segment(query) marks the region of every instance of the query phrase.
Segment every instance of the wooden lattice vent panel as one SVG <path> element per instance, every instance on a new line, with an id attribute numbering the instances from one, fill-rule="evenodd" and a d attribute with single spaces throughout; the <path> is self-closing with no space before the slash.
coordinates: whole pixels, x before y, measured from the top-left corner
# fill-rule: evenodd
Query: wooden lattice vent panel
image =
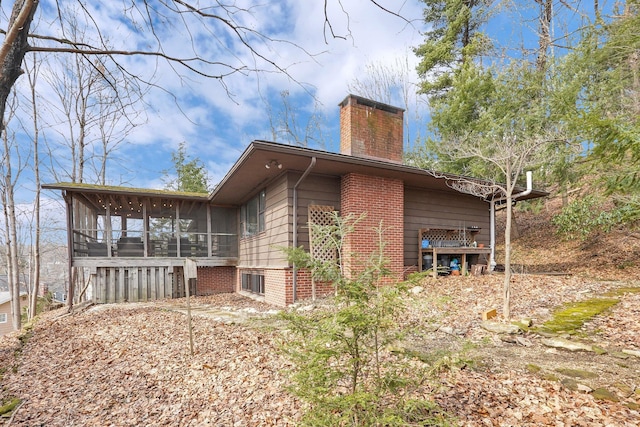
<path id="1" fill-rule="evenodd" d="M 334 225 L 334 218 L 333 214 L 334 210 L 333 206 L 310 205 L 308 210 L 309 226 L 310 253 L 314 259 L 325 261 L 336 260 L 336 248 L 332 245 L 329 244 L 329 238 L 319 239 L 319 237 L 314 234 L 314 228 L 310 225 L 327 226 Z"/>
<path id="2" fill-rule="evenodd" d="M 432 229 L 422 229 L 420 235 L 420 241 L 428 240 L 432 246 L 443 247 L 470 246 L 473 239 L 472 232 L 461 229 L 441 229 L 436 228 Z"/>

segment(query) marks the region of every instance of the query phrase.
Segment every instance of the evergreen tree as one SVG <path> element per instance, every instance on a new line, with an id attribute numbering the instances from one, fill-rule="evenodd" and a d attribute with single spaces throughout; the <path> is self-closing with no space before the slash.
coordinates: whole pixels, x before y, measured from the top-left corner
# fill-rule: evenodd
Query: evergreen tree
<path id="1" fill-rule="evenodd" d="M 168 189 L 176 191 L 200 193 L 208 193 L 209 189 L 208 179 L 204 164 L 199 158 L 189 159 L 186 150 L 186 145 L 184 141 L 179 144 L 178 150 L 172 153 L 173 172 L 175 173 L 175 177 L 171 177 L 170 171 L 164 171 L 166 187 Z"/>
<path id="2" fill-rule="evenodd" d="M 608 191 L 615 193 L 638 193 L 640 189 L 640 172 L 638 168 L 640 160 L 640 31 L 640 2 L 633 0 L 627 2 L 619 16 L 609 24 L 605 25 L 602 32 L 594 32 L 591 37 L 585 38 L 578 54 L 580 58 L 570 58 L 590 71 L 585 77 L 576 106 L 579 110 L 579 119 L 577 125 L 584 130 L 586 139 L 593 142 L 593 159 L 602 165 L 601 170 L 606 171 L 605 176 Z"/>
<path id="3" fill-rule="evenodd" d="M 490 7 L 493 2 L 489 0 L 422 0 L 425 4 L 424 21 L 432 28 L 425 32 L 425 42 L 415 50 L 416 55 L 421 58 L 417 70 L 419 75 L 422 79 L 420 92 L 431 97 L 442 96 L 452 85 L 454 77 L 462 70 L 464 65 L 473 60 L 490 49 L 491 45 L 488 38 L 480 30 L 481 26 L 487 21 L 490 15 Z"/>

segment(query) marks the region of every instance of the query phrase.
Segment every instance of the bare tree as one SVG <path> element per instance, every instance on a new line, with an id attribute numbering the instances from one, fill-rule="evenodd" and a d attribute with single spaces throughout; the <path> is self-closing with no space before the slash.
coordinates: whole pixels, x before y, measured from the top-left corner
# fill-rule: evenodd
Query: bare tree
<path id="1" fill-rule="evenodd" d="M 405 143 L 408 148 L 412 143 L 412 137 L 409 124 L 411 117 L 410 112 L 415 113 L 416 122 L 421 122 L 421 118 L 419 100 L 417 96 L 418 86 L 411 78 L 412 71 L 408 56 L 406 52 L 405 55 L 396 57 L 394 63 L 382 62 L 371 62 L 366 64 L 361 77 L 356 77 L 352 82 L 348 83 L 348 89 L 351 93 L 391 105 L 400 105 L 405 111 L 404 116 L 404 131 Z"/>
<path id="2" fill-rule="evenodd" d="M 31 244 L 31 254 L 33 254 L 33 263 L 28 266 L 33 273 L 28 287 L 29 300 L 28 311 L 28 319 L 31 320 L 37 313 L 37 302 L 40 285 L 40 266 L 41 260 L 40 253 L 41 231 L 40 215 L 41 199 L 39 144 L 39 128 L 38 111 L 36 91 L 36 85 L 39 69 L 35 60 L 32 68 L 28 69 L 27 74 L 30 89 L 33 125 L 33 167 L 35 190 L 33 216 L 33 225 L 32 230 L 35 234 L 32 239 Z"/>
<path id="3" fill-rule="evenodd" d="M 105 67 L 100 63 L 101 57 L 95 57 L 95 63 L 89 63 L 79 57 L 73 57 L 68 61 L 58 61 L 59 69 L 55 65 L 49 68 L 59 72 L 53 71 L 48 74 L 47 81 L 60 101 L 58 111 L 50 111 L 48 127 L 57 131 L 60 137 L 55 141 L 64 141 L 64 147 L 58 142 L 53 146 L 49 145 L 50 173 L 59 181 L 106 183 L 107 164 L 129 134 L 140 122 L 141 112 L 136 108 L 144 93 L 130 81 L 120 78 L 109 81 L 105 79 Z M 119 87 L 116 92 L 113 87 Z"/>
<path id="4" fill-rule="evenodd" d="M 539 154 L 543 152 L 544 147 L 554 141 L 553 137 L 548 135 L 532 136 L 518 136 L 512 133 L 505 133 L 492 136 L 490 145 L 484 140 L 473 135 L 451 142 L 452 158 L 463 159 L 473 158 L 493 166 L 504 180 L 503 182 L 478 180 L 464 177 L 454 177 L 433 172 L 435 176 L 447 179 L 450 186 L 458 191 L 476 196 L 497 204 L 504 205 L 506 210 L 505 242 L 505 275 L 503 287 L 503 314 L 506 319 L 510 318 L 511 248 L 513 206 L 518 196 L 515 192 L 518 186 L 518 181 L 527 167 L 535 163 Z"/>
<path id="5" fill-rule="evenodd" d="M 124 89 L 120 95 L 107 91 L 103 91 L 98 94 L 98 107 L 96 129 L 99 147 L 94 148 L 93 160 L 90 164 L 97 182 L 103 185 L 107 184 L 107 165 L 115 160 L 116 152 L 126 140 L 131 131 L 142 122 L 143 113 L 135 107 L 144 94 L 140 87 L 136 86 L 130 89 Z M 121 82 L 125 88 L 128 85 L 128 81 Z"/>
<path id="6" fill-rule="evenodd" d="M 49 119 L 48 127 L 58 132 L 59 136 L 54 146 L 49 145 L 50 173 L 58 181 L 106 183 L 106 169 L 112 155 L 135 127 L 140 124 L 141 113 L 138 108 L 145 93 L 137 82 L 123 74 L 111 64 L 107 57 L 100 55 L 93 56 L 90 61 L 81 55 L 55 57 L 46 62 L 48 71 L 45 79 L 60 103 L 48 107 L 49 111 L 44 116 Z M 87 38 L 86 29 L 80 27 L 75 16 L 68 13 L 64 19 L 66 27 L 75 40 L 83 40 Z M 86 176 L 89 171 L 93 176 Z M 34 63 L 38 60 L 34 57 Z"/>
<path id="7" fill-rule="evenodd" d="M 297 82 L 288 69 L 289 64 L 283 64 L 279 62 L 275 47 L 284 45 L 295 48 L 303 55 L 314 56 L 310 52 L 290 41 L 271 37 L 256 25 L 258 6 L 242 6 L 217 2 L 203 6 L 189 0 L 172 0 L 166 1 L 144 0 L 133 2 L 123 7 L 121 16 L 117 17 L 124 28 L 132 28 L 141 36 L 145 36 L 146 48 L 110 48 L 96 17 L 97 11 L 92 4 L 77 2 L 78 8 L 71 11 L 81 19 L 94 26 L 95 42 L 75 40 L 60 18 L 70 11 L 63 5 L 76 3 L 55 2 L 57 9 L 51 19 L 51 25 L 41 27 L 50 29 L 51 33 L 30 34 L 30 29 L 39 4 L 39 0 L 14 0 L 3 43 L 0 49 L 0 117 L 4 116 L 6 101 L 11 88 L 22 73 L 21 66 L 26 52 L 65 53 L 80 55 L 85 58 L 96 55 L 106 55 L 116 67 L 133 79 L 144 80 L 144 77 L 128 72 L 127 66 L 119 59 L 132 56 L 148 56 L 167 63 L 177 71 L 181 69 L 189 73 L 217 80 L 227 92 L 228 96 L 233 96 L 226 85 L 225 79 L 234 74 L 269 72 L 282 73 Z M 329 6 L 336 5 L 349 20 L 348 9 L 342 0 L 323 0 L 324 10 L 324 37 L 345 39 L 350 35 L 348 22 L 346 33 L 340 34 L 333 26 L 328 12 Z M 373 7 L 409 22 L 396 11 L 384 7 L 375 0 L 368 0 Z M 233 60 L 220 61 L 221 52 L 233 52 Z M 208 43 L 202 43 L 199 37 L 205 33 L 208 37 Z M 171 52 L 177 47 L 180 52 Z"/>
<path id="8" fill-rule="evenodd" d="M 538 52 L 536 60 L 536 66 L 539 72 L 543 72 L 547 69 L 548 49 L 551 47 L 552 41 L 551 29 L 553 16 L 553 0 L 533 0 L 540 6 L 539 19 L 539 34 L 538 32 L 539 43 Z"/>
<path id="9" fill-rule="evenodd" d="M 313 105 L 313 111 L 310 112 L 300 111 L 295 108 L 292 100 L 290 91 L 287 90 L 280 92 L 280 102 L 277 109 L 274 108 L 274 103 L 269 101 L 263 97 L 270 125 L 271 137 L 274 142 L 278 142 L 283 141 L 290 145 L 296 145 L 306 147 L 314 146 L 320 148 L 325 148 L 327 141 L 327 135 L 323 132 L 324 118 L 320 110 L 319 103 L 314 100 Z"/>
<path id="10" fill-rule="evenodd" d="M 12 320 L 14 329 L 21 329 L 20 278 L 20 243 L 18 239 L 18 225 L 15 202 L 15 186 L 24 167 L 24 161 L 20 155 L 14 135 L 9 135 L 5 126 L 1 136 L 3 147 L 2 163 L 0 167 L 2 180 L 0 184 L 2 195 L 2 201 L 5 224 L 6 261 L 8 282 L 11 299 Z M 16 107 L 16 97 L 13 98 L 8 119 L 12 118 Z"/>

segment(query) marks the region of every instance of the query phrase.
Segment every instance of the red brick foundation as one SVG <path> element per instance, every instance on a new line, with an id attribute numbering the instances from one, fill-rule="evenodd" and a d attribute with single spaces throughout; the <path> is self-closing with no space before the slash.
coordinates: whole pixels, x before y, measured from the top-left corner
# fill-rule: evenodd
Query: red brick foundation
<path id="1" fill-rule="evenodd" d="M 310 300 L 313 295 L 313 288 L 310 271 L 306 270 L 298 270 L 297 273 L 296 295 L 297 301 Z M 320 297 L 333 294 L 334 292 L 334 288 L 332 284 L 327 282 L 320 282 L 316 281 L 315 285 L 316 291 L 316 297 Z M 292 290 L 293 288 L 293 270 L 289 269 L 287 272 L 287 283 L 290 284 Z"/>
<path id="2" fill-rule="evenodd" d="M 241 289 L 241 275 L 243 272 L 247 273 L 260 274 L 264 275 L 265 293 L 264 297 L 266 303 L 272 304 L 278 306 L 286 306 L 294 303 L 293 292 L 293 268 L 287 268 L 285 269 L 238 269 L 236 277 L 235 289 L 239 292 Z M 312 285 L 310 272 L 306 270 L 297 270 L 296 297 L 296 301 L 307 300 L 312 299 Z M 333 286 L 329 283 L 316 283 L 316 296 L 320 297 L 332 294 L 334 290 Z"/>
<path id="3" fill-rule="evenodd" d="M 236 288 L 236 267 L 198 267 L 197 272 L 198 276 L 197 289 L 197 293 L 202 296 L 223 293 L 233 293 Z"/>

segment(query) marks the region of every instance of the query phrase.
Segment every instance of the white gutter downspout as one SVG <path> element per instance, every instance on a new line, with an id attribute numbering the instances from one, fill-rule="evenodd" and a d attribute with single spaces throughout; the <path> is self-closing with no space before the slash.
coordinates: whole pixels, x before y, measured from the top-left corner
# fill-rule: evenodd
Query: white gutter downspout
<path id="1" fill-rule="evenodd" d="M 298 243 L 298 218 L 297 213 L 298 195 L 297 191 L 298 187 L 302 182 L 308 175 L 314 167 L 317 161 L 315 156 L 311 158 L 311 162 L 303 174 L 294 186 L 293 191 L 293 247 L 296 248 Z M 293 289 L 293 301 L 295 304 L 297 297 L 297 268 L 294 262 L 293 267 L 293 277 L 292 281 Z"/>
<path id="2" fill-rule="evenodd" d="M 505 200 L 503 198 L 495 200 L 491 200 L 490 205 L 490 237 L 491 241 L 490 246 L 491 250 L 490 259 L 490 268 L 492 272 L 495 268 L 496 265 L 495 256 L 495 202 L 498 201 Z M 526 190 L 520 193 L 516 194 L 512 196 L 512 200 L 514 201 L 519 198 L 530 194 L 532 190 L 532 172 L 527 170 L 526 175 L 527 185 Z"/>

